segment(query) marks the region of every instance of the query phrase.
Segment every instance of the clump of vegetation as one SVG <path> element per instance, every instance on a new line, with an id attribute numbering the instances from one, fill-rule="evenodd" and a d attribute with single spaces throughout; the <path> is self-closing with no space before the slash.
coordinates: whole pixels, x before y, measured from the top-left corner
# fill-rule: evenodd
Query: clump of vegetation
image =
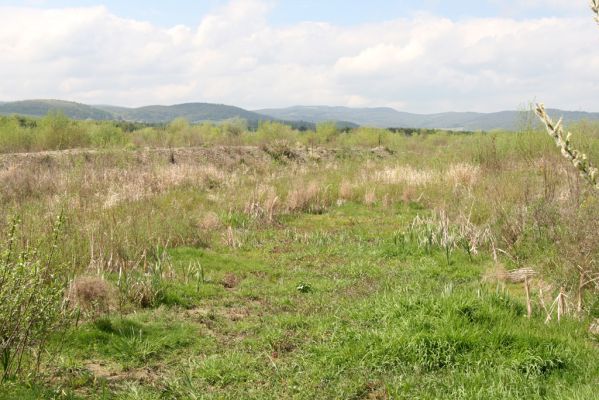
<path id="1" fill-rule="evenodd" d="M 17 219 L 12 222 L 7 241 L 0 249 L 0 358 L 2 369 L 2 381 L 37 371 L 46 353 L 51 336 L 64 329 L 69 318 L 69 314 L 65 299 L 65 291 L 71 273 L 66 265 L 57 263 L 53 255 L 60 250 L 60 234 L 63 222 L 61 217 L 55 225 L 51 240 L 49 253 L 40 254 L 32 247 L 19 248 L 19 224 Z"/>

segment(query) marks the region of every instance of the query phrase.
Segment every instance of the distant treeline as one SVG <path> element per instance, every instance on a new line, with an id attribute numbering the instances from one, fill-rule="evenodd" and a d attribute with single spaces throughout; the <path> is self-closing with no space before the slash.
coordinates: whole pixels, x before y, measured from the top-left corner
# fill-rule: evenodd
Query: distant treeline
<path id="1" fill-rule="evenodd" d="M 220 123 L 210 123 L 192 124 L 183 118 L 178 118 L 167 124 L 118 121 L 83 121 L 70 119 L 60 112 L 53 112 L 41 118 L 36 118 L 17 116 L 0 116 L 0 152 L 5 153 L 71 149 L 78 148 L 127 148 L 164 147 L 186 147 L 210 145 L 258 145 L 272 143 L 298 144 L 309 146 L 350 146 L 373 147 L 381 146 L 394 147 L 403 136 L 426 135 L 442 132 L 437 130 L 425 129 L 386 129 L 359 127 L 358 128 L 340 127 L 335 122 L 299 126 L 278 122 L 266 121 L 250 126 L 244 119 L 233 119 Z"/>

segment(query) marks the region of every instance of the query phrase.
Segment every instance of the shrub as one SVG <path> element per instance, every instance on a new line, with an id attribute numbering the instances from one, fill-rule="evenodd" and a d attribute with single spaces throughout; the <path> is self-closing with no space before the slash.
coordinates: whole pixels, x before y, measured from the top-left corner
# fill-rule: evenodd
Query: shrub
<path id="1" fill-rule="evenodd" d="M 16 117 L 0 117 L 0 153 L 23 152 L 30 150 L 32 143 L 31 129 L 24 127 L 23 128 Z"/>
<path id="2" fill-rule="evenodd" d="M 257 141 L 262 144 L 268 143 L 279 144 L 292 144 L 297 139 L 292 128 L 287 125 L 281 123 L 268 121 L 263 121 L 259 126 L 255 136 Z"/>
<path id="3" fill-rule="evenodd" d="M 316 129 L 316 134 L 317 140 L 321 143 L 330 143 L 334 141 L 337 137 L 339 133 L 335 122 L 325 122 L 317 124 Z"/>
<path id="4" fill-rule="evenodd" d="M 53 260 L 53 253 L 56 249 L 63 220 L 61 216 L 55 226 L 51 249 L 47 256 L 40 256 L 34 249 L 26 248 L 19 252 L 17 248 L 17 235 L 18 225 L 17 220 L 12 224 L 7 242 L 0 250 L 0 360 L 2 368 L 2 381 L 27 370 L 37 370 L 51 334 L 60 330 L 68 320 L 65 304 L 64 295 L 68 280 L 67 269 Z"/>
<path id="5" fill-rule="evenodd" d="M 89 134 L 91 145 L 97 148 L 116 148 L 123 147 L 130 142 L 122 129 L 111 123 L 98 123 L 89 128 Z"/>
<path id="6" fill-rule="evenodd" d="M 73 148 L 84 147 L 89 144 L 89 138 L 85 131 L 81 125 L 71 120 L 62 113 L 58 112 L 51 112 L 40 121 L 40 143 L 43 149 L 52 150 L 60 150 Z"/>

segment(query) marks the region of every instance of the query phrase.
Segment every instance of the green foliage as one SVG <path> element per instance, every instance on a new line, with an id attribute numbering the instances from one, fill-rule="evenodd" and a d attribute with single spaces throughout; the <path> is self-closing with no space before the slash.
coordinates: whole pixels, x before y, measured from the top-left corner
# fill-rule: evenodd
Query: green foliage
<path id="1" fill-rule="evenodd" d="M 89 137 L 91 146 L 95 148 L 99 148 L 103 149 L 110 148 L 121 148 L 126 146 L 130 141 L 121 128 L 111 123 L 93 123 L 91 127 L 88 128 L 87 133 Z"/>
<path id="2" fill-rule="evenodd" d="M 278 144 L 284 143 L 285 144 L 294 144 L 297 139 L 297 135 L 289 126 L 277 122 L 263 121 L 260 124 L 252 140 L 259 144 L 267 144 L 271 143 Z"/>
<path id="3" fill-rule="evenodd" d="M 25 152 L 31 150 L 33 142 L 32 129 L 27 127 L 23 127 L 17 117 L 0 117 L 0 152 L 12 153 L 13 152 Z"/>
<path id="4" fill-rule="evenodd" d="M 222 129 L 225 136 L 229 138 L 236 139 L 240 137 L 243 133 L 247 132 L 248 128 L 248 124 L 246 120 L 238 118 L 234 118 L 225 121 L 222 125 Z"/>
<path id="5" fill-rule="evenodd" d="M 89 143 L 89 138 L 82 126 L 71 120 L 63 114 L 59 112 L 52 112 L 40 120 L 39 127 L 40 142 L 44 149 L 51 150 L 61 150 L 82 147 L 86 147 Z"/>
<path id="6" fill-rule="evenodd" d="M 336 138 L 339 134 L 336 123 L 332 122 L 325 122 L 317 124 L 315 133 L 317 139 L 320 144 L 332 143 Z"/>
<path id="7" fill-rule="evenodd" d="M 236 117 L 214 122 L 190 123 L 186 117 L 177 117 L 168 124 L 158 123 L 153 124 L 116 121 L 78 121 L 69 119 L 59 111 L 52 111 L 39 120 L 20 117 L 0 117 L 0 153 L 84 148 L 153 148 L 194 147 L 208 145 L 298 145 L 351 148 L 362 147 L 368 148 L 383 147 L 393 150 L 404 149 L 406 145 L 413 147 L 418 146 L 427 148 L 442 146 L 451 140 L 454 144 L 470 142 L 470 147 L 463 146 L 466 156 L 476 151 L 476 161 L 485 166 L 495 168 L 500 157 L 513 151 L 514 143 L 507 140 L 506 134 L 464 133 L 454 133 L 423 129 L 384 129 L 363 127 L 340 130 L 334 122 L 319 123 L 313 129 L 297 129 L 293 124 L 265 121 L 249 124 L 248 120 Z M 527 157 L 534 157 L 544 153 L 550 144 L 531 127 L 517 134 L 525 139 L 516 141 L 518 152 Z M 582 121 L 572 126 L 583 133 L 574 139 L 592 154 L 593 136 L 597 131 L 595 123 Z M 455 156 L 455 152 L 443 156 Z M 416 136 L 410 141 L 408 136 Z"/>
<path id="8" fill-rule="evenodd" d="M 389 130 L 374 128 L 358 128 L 343 138 L 346 145 L 351 146 L 362 146 L 371 148 L 374 147 L 387 146 L 390 144 L 391 134 Z"/>
<path id="9" fill-rule="evenodd" d="M 27 247 L 19 251 L 17 243 L 19 226 L 17 221 L 13 222 L 8 237 L 8 242 L 1 248 L 0 255 L 0 360 L 2 368 L 2 381 L 19 374 L 37 370 L 46 350 L 48 340 L 50 336 L 63 328 L 67 318 L 64 296 L 68 281 L 69 272 L 65 265 L 57 264 L 53 256 L 58 249 L 62 224 L 62 217 L 55 226 L 50 245 L 52 250 L 48 253 L 38 254 L 34 249 Z"/>

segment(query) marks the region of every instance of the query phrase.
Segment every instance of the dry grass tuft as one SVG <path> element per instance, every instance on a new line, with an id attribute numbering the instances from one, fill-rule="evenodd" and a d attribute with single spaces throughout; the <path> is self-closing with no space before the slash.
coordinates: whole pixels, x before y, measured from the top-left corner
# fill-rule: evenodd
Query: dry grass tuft
<path id="1" fill-rule="evenodd" d="M 223 278 L 222 283 L 225 288 L 232 289 L 238 286 L 241 281 L 241 280 L 238 276 L 233 273 L 227 273 Z"/>
<path id="2" fill-rule="evenodd" d="M 318 182 L 312 181 L 304 187 L 297 187 L 289 191 L 286 203 L 286 208 L 288 212 L 317 212 L 322 211 L 325 207 L 323 196 L 323 192 Z"/>
<path id="3" fill-rule="evenodd" d="M 274 222 L 276 214 L 278 210 L 279 202 L 279 198 L 274 187 L 270 186 L 260 185 L 253 192 L 250 199 L 245 205 L 244 212 L 252 218 L 270 223 Z"/>
<path id="4" fill-rule="evenodd" d="M 339 189 L 339 199 L 347 201 L 352 200 L 354 191 L 354 185 L 352 185 L 350 181 L 345 180 L 340 184 Z"/>
<path id="5" fill-rule="evenodd" d="M 500 271 L 497 276 L 498 279 L 509 283 L 522 283 L 529 279 L 534 277 L 538 274 L 534 269 L 530 268 L 522 268 L 508 271 Z"/>
<path id="6" fill-rule="evenodd" d="M 102 277 L 86 276 L 82 276 L 73 280 L 69 289 L 68 298 L 71 304 L 79 309 L 86 314 L 96 316 L 104 314 L 109 312 L 113 302 L 114 289 Z"/>
<path id="7" fill-rule="evenodd" d="M 462 187 L 467 189 L 471 189 L 476 184 L 479 179 L 480 175 L 480 167 L 471 164 L 465 163 L 460 163 L 456 164 L 451 164 L 445 175 L 447 180 L 453 184 L 454 188 Z"/>
<path id="8" fill-rule="evenodd" d="M 366 191 L 364 195 L 364 204 L 368 206 L 372 206 L 376 204 L 377 200 L 376 192 L 374 188 Z"/>
<path id="9" fill-rule="evenodd" d="M 157 288 L 149 277 L 143 277 L 146 279 L 140 279 L 133 282 L 127 294 L 129 300 L 135 305 L 143 308 L 147 308 L 151 307 L 155 304 L 157 297 L 159 293 L 159 289 Z"/>
<path id="10" fill-rule="evenodd" d="M 209 231 L 217 230 L 221 227 L 221 223 L 219 218 L 217 214 L 213 212 L 206 212 L 201 218 L 199 222 L 199 226 L 202 230 Z"/>
<path id="11" fill-rule="evenodd" d="M 229 226 L 223 236 L 224 241 L 227 246 L 233 248 L 237 248 L 241 247 L 242 243 L 241 242 L 238 238 L 232 226 Z"/>
<path id="12" fill-rule="evenodd" d="M 429 170 L 416 169 L 410 166 L 401 166 L 393 168 L 387 168 L 381 171 L 374 172 L 374 181 L 387 184 L 399 184 L 401 183 L 416 187 L 420 186 L 424 186 L 430 183 L 434 180 L 434 173 Z"/>

